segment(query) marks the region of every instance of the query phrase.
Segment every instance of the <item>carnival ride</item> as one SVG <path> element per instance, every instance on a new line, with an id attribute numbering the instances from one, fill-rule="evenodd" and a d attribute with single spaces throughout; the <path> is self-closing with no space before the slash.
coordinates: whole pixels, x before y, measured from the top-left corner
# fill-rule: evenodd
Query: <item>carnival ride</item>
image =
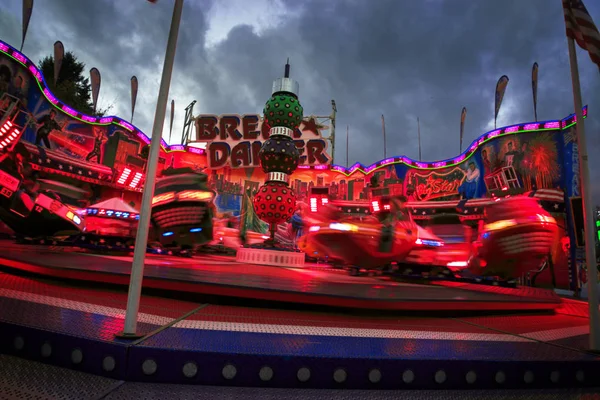
<path id="1" fill-rule="evenodd" d="M 144 159 L 138 156 L 138 143 L 122 141 L 129 154 L 106 165 L 82 161 L 83 150 L 74 148 L 79 160 L 55 149 L 45 149 L 22 140 L 21 134 L 28 117 L 13 119 L 19 108 L 1 108 L 0 135 L 0 218 L 17 230 L 27 227 L 37 236 L 50 236 L 43 246 L 2 241 L 0 285 L 0 330 L 13 339 L 0 342 L 0 352 L 44 361 L 116 379 L 176 383 L 195 383 L 293 387 L 404 388 L 408 385 L 431 388 L 531 387 L 535 385 L 592 385 L 598 371 L 596 358 L 574 349 L 587 339 L 582 329 L 587 315 L 552 291 L 528 287 L 498 288 L 464 282 L 450 282 L 462 268 L 470 239 L 464 224 L 476 225 L 486 214 L 488 218 L 475 240 L 481 275 L 498 275 L 503 268 L 510 277 L 552 261 L 551 237 L 557 228 L 550 214 L 534 204 L 548 198 L 553 211 L 564 208 L 563 193 L 541 190 L 519 193 L 518 197 L 530 196 L 527 209 L 508 216 L 497 210 L 505 201 L 491 198 L 409 202 L 398 207 L 383 196 L 361 202 L 336 201 L 323 192 L 289 223 L 278 225 L 274 238 L 294 238 L 287 230 L 304 233 L 296 240 L 305 250 L 333 256 L 352 268 L 376 269 L 396 265 L 393 276 L 406 274 L 406 267 L 431 271 L 438 267 L 453 272 L 423 284 L 406 283 L 380 276 L 347 277 L 325 264 L 308 263 L 302 268 L 278 267 L 238 262 L 229 257 L 207 255 L 186 259 L 163 254 L 148 255 L 145 265 L 139 326 L 145 343 L 127 346 L 112 337 L 122 329 L 127 287 L 131 278 L 132 257 L 96 254 L 105 239 L 106 248 L 131 249 L 139 214 L 133 205 L 143 186 Z M 214 221 L 214 194 L 201 171 L 168 168 L 159 179 L 153 201 L 151 235 L 159 247 L 192 256 L 194 248 L 217 242 L 237 248 L 240 229 L 228 220 Z M 366 174 L 391 163 L 401 163 L 420 170 L 461 164 L 483 141 L 528 130 L 560 130 L 574 122 L 572 115 L 563 120 L 502 128 L 481 137 L 459 158 L 427 164 L 397 156 L 366 167 L 331 167 L 332 171 L 350 175 L 360 169 Z M 125 120 L 115 117 L 101 118 L 79 114 L 51 96 L 37 67 L 16 50 L 0 41 L 0 52 L 15 58 L 37 81 L 41 92 L 59 111 L 76 117 L 82 124 L 112 124 L 147 143 L 149 138 Z M 514 235 L 524 236 L 523 262 L 506 267 L 500 261 L 510 261 L 504 240 Z M 81 244 L 63 249 L 48 246 L 61 231 L 92 241 L 87 252 L 80 251 Z M 496 173 L 497 191 L 520 188 L 512 167 Z M 52 131 L 52 139 L 67 145 L 71 136 Z M 72 182 L 88 182 L 93 193 L 88 203 L 86 192 Z M 265 233 L 245 233 L 248 242 L 265 240 Z M 399 317 L 398 312 L 425 312 L 426 316 Z M 171 299 L 184 293 L 198 304 Z M 148 296 L 147 290 L 157 290 L 167 299 Z M 451 349 L 441 363 L 438 348 Z M 532 239 L 536 233 L 544 236 L 542 247 Z M 208 368 L 201 375 L 192 358 Z M 495 222 L 513 220 L 517 223 L 500 227 Z M 108 283 L 114 286 L 101 293 L 97 287 Z M 543 324 L 545 330 L 535 331 L 526 327 Z M 56 286 L 40 282 L 37 276 L 44 276 Z M 25 283 L 17 274 L 35 276 Z M 71 281 L 70 287 L 59 286 L 62 279 Z M 495 318 L 491 311 L 512 314 Z M 487 313 L 485 318 L 470 317 L 476 313 Z M 451 212 L 453 218 L 436 217 Z M 10 211 L 24 209 L 22 216 Z M 395 315 L 379 316 L 393 310 Z"/>
<path id="2" fill-rule="evenodd" d="M 524 275 L 535 267 L 547 263 L 552 267 L 554 254 L 559 250 L 559 228 L 556 221 L 535 199 L 527 197 L 513 197 L 498 199 L 486 208 L 485 225 L 480 233 L 473 259 L 469 264 L 469 269 L 477 275 L 490 276 L 499 276 L 505 278 L 516 278 Z"/>
<path id="3" fill-rule="evenodd" d="M 213 238 L 213 229 L 214 203 L 215 193 L 207 187 L 207 174 L 188 168 L 171 168 L 163 171 L 163 175 L 157 180 L 154 196 L 152 200 L 152 210 L 153 238 L 165 249 L 183 255 L 191 255 L 200 246 L 210 242 Z"/>

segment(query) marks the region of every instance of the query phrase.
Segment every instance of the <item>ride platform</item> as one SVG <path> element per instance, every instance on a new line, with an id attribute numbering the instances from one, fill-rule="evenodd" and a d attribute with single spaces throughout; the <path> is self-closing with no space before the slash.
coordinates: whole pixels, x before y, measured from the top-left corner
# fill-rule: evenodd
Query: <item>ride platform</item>
<path id="1" fill-rule="evenodd" d="M 307 264 L 302 268 L 290 268 L 240 263 L 227 256 L 206 256 L 191 258 L 147 255 L 144 273 L 144 287 L 175 292 L 281 302 L 287 303 L 356 309 L 399 311 L 518 311 L 551 310 L 560 306 L 561 300 L 553 291 L 526 287 L 510 288 L 455 282 L 433 282 L 429 285 L 399 282 L 381 277 L 358 277 L 348 276 L 325 265 Z M 0 267 L 57 278 L 125 286 L 129 284 L 132 257 L 105 256 L 82 252 L 74 248 L 14 244 L 8 241 L 0 241 L 3 253 L 0 257 Z"/>
<path id="2" fill-rule="evenodd" d="M 600 361 L 597 355 L 587 353 L 588 321 L 585 303 L 566 300 L 553 312 L 499 315 L 475 315 L 458 317 L 408 316 L 397 313 L 354 313 L 280 308 L 275 301 L 256 307 L 192 301 L 142 294 L 137 331 L 143 337 L 134 341 L 125 341 L 115 336 L 123 329 L 127 294 L 126 288 L 81 287 L 81 282 L 67 282 L 0 272 L 0 365 L 5 372 L 0 376 L 0 398 L 4 389 L 10 398 L 157 398 L 172 397 L 181 387 L 161 384 L 208 385 L 206 389 L 198 388 L 198 393 L 219 386 L 250 388 L 256 398 L 275 388 L 306 390 L 296 398 L 340 398 L 325 392 L 316 393 L 310 389 L 412 390 L 417 389 L 457 390 L 503 390 L 504 397 L 509 389 L 578 389 L 593 393 L 600 379 Z M 33 375 L 31 361 L 44 363 L 43 375 Z M 163 396 L 149 396 L 144 381 Z M 20 378 L 15 375 L 25 367 L 30 372 Z M 280 392 L 269 392 L 279 398 L 290 398 Z M 8 388 L 2 385 L 8 381 L 13 383 Z M 475 392 L 480 399 L 484 392 Z"/>

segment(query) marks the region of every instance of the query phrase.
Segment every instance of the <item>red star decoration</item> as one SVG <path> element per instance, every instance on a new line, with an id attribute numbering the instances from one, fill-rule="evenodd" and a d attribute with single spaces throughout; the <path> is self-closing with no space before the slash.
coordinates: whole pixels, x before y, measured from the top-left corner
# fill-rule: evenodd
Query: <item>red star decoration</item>
<path id="1" fill-rule="evenodd" d="M 302 133 L 303 132 L 308 131 L 313 132 L 316 136 L 320 136 L 320 129 L 324 128 L 324 126 L 318 123 L 314 117 L 311 117 L 308 121 L 304 120 L 303 120 L 301 128 Z"/>

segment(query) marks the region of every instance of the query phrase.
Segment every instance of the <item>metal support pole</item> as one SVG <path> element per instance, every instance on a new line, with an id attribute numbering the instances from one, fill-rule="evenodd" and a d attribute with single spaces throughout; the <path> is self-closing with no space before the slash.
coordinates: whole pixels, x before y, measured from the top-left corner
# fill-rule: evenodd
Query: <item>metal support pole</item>
<path id="1" fill-rule="evenodd" d="M 346 168 L 350 167 L 349 166 L 349 126 L 347 125 L 346 146 Z"/>
<path id="2" fill-rule="evenodd" d="M 420 125 L 420 121 L 418 117 L 417 116 L 418 132 L 418 154 L 420 163 L 422 161 L 421 152 L 421 138 Z"/>
<path id="3" fill-rule="evenodd" d="M 585 245 L 587 273 L 588 296 L 590 329 L 589 342 L 590 350 L 595 351 L 600 351 L 600 320 L 598 292 L 598 276 L 595 246 L 595 234 L 594 213 L 591 196 L 587 146 L 585 132 L 585 126 L 582 109 L 582 100 L 577 58 L 574 40 L 568 37 L 568 43 L 576 120 L 577 144 L 578 142 L 583 214 L 585 229 Z"/>
<path id="4" fill-rule="evenodd" d="M 143 193 L 138 229 L 136 239 L 130 282 L 125 320 L 124 331 L 118 336 L 133 338 L 140 337 L 137 333 L 137 320 L 141 293 L 145 259 L 149 229 L 152 201 L 155 185 L 160 146 L 168 99 L 171 79 L 175 57 L 178 35 L 184 0 L 175 0 L 174 8 L 167 46 L 153 126 L 150 150 L 146 170 L 146 180 Z"/>
<path id="5" fill-rule="evenodd" d="M 331 158 L 332 156 L 331 164 L 334 164 L 335 152 L 335 138 L 336 118 L 337 108 L 335 100 L 331 100 L 332 109 L 332 113 L 330 117 L 330 134 L 329 139 L 331 143 L 332 148 L 331 151 Z"/>
<path id="6" fill-rule="evenodd" d="M 383 113 L 381 116 L 382 127 L 383 139 L 383 149 L 384 159 L 388 158 L 387 157 L 387 147 L 386 138 L 385 121 Z"/>

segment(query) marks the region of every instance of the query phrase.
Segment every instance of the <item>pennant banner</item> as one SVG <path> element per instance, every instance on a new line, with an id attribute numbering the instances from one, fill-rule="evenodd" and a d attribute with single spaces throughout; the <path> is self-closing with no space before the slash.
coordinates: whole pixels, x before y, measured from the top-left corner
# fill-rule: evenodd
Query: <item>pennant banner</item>
<path id="1" fill-rule="evenodd" d="M 94 68 L 90 69 L 91 88 L 92 94 L 93 110 L 96 111 L 98 97 L 101 84 L 101 77 L 100 73 L 98 69 L 94 67 Z"/>
<path id="2" fill-rule="evenodd" d="M 506 75 L 502 75 L 498 81 L 496 86 L 495 97 L 495 111 L 494 122 L 496 128 L 496 122 L 502 103 L 503 99 L 509 80 L 509 79 Z"/>
<path id="3" fill-rule="evenodd" d="M 138 80 L 136 76 L 132 76 L 131 81 L 131 121 L 129 122 L 133 123 L 134 113 L 136 104 L 138 89 Z"/>
<path id="4" fill-rule="evenodd" d="M 174 119 L 175 105 L 174 98 L 171 102 L 171 106 L 170 123 L 169 140 L 169 144 L 171 144 L 171 138 L 173 126 Z"/>
<path id="5" fill-rule="evenodd" d="M 34 4 L 34 0 L 23 0 L 22 5 L 22 24 L 23 22 L 22 31 L 22 39 L 20 51 L 22 52 L 23 47 L 28 29 L 29 24 L 31 17 Z"/>
<path id="6" fill-rule="evenodd" d="M 462 145 L 464 133 L 464 129 L 467 112 L 467 108 L 465 107 L 464 106 L 461 112 L 460 125 L 460 146 L 459 153 L 462 152 Z"/>
<path id="7" fill-rule="evenodd" d="M 64 57 L 64 46 L 62 42 L 57 40 L 54 44 L 54 83 L 56 87 L 56 83 L 57 84 Z"/>
<path id="8" fill-rule="evenodd" d="M 534 115 L 536 123 L 538 121 L 537 112 L 537 99 L 538 77 L 538 64 L 536 61 L 533 65 L 532 72 L 532 89 L 533 97 Z"/>

